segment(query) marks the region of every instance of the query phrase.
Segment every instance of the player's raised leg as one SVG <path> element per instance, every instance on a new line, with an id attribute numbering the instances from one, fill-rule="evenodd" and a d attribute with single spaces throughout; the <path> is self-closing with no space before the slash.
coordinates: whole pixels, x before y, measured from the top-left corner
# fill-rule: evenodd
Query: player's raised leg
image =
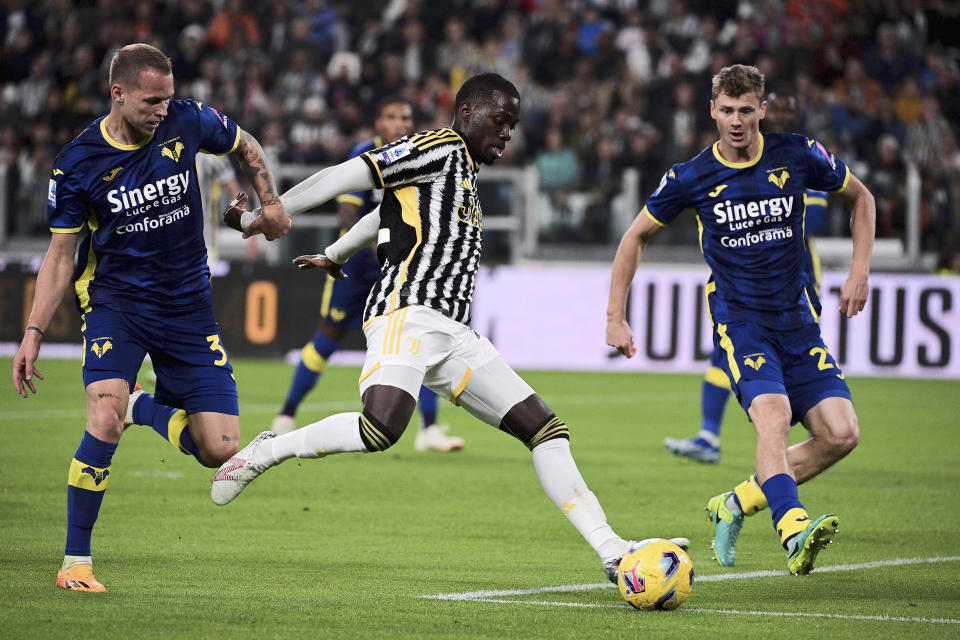
<path id="1" fill-rule="evenodd" d="M 453 401 L 481 420 L 515 437 L 530 449 L 535 469 L 545 493 L 599 556 L 609 580 L 616 582 L 616 573 L 620 560 L 634 543 L 619 536 L 608 524 L 605 513 L 596 496 L 588 487 L 571 455 L 569 430 L 525 381 L 510 368 L 487 339 L 481 337 L 467 343 L 453 357 L 427 375 L 427 384 L 436 390 L 448 390 Z M 687 547 L 687 539 L 674 539 L 676 544 Z"/>
<path id="2" fill-rule="evenodd" d="M 236 416 L 224 416 L 223 420 L 232 423 L 228 425 L 214 425 L 209 422 L 222 420 L 214 417 L 222 414 L 209 414 L 205 413 L 188 416 L 186 410 L 164 405 L 158 402 L 154 396 L 142 390 L 136 390 L 130 396 L 124 424 L 137 424 L 149 426 L 161 437 L 184 454 L 192 455 L 204 466 L 215 468 L 235 453 L 239 432 L 239 421 Z M 194 432 L 205 434 L 217 433 L 214 437 L 194 436 Z"/>
<path id="3" fill-rule="evenodd" d="M 250 443 L 222 465 L 215 476 L 211 490 L 211 498 L 217 505 L 225 505 L 231 501 L 251 482 L 271 467 L 275 466 L 290 458 L 320 458 L 339 453 L 384 451 L 398 441 L 413 414 L 416 401 L 409 392 L 394 386 L 375 385 L 363 392 L 364 408 L 362 412 L 339 413 L 280 436 L 270 431 L 262 432 Z"/>

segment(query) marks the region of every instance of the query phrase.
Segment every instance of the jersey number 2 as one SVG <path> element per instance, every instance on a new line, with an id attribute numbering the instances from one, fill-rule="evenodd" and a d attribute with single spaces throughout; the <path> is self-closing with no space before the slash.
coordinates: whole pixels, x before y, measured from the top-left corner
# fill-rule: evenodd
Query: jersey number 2
<path id="1" fill-rule="evenodd" d="M 827 350 L 822 347 L 814 347 L 809 351 L 809 355 L 819 357 L 818 368 L 821 371 L 835 368 L 835 365 L 826 361 L 827 355 Z"/>

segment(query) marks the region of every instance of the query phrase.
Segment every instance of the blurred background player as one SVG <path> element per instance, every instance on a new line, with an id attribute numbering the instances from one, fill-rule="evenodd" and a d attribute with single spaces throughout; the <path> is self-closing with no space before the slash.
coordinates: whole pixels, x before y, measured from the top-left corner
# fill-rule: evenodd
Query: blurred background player
<path id="1" fill-rule="evenodd" d="M 112 59 L 109 74 L 111 110 L 63 148 L 54 163 L 48 190 L 48 220 L 53 237 L 37 278 L 34 300 L 25 334 L 13 364 L 13 382 L 18 394 L 36 393 L 32 378 L 44 379 L 35 368 L 41 341 L 69 283 L 74 280 L 78 308 L 82 314 L 83 354 L 82 372 L 86 393 L 86 429 L 68 470 L 66 553 L 56 583 L 61 589 L 106 592 L 92 572 L 91 536 L 111 474 L 111 462 L 124 429 L 131 423 L 148 425 L 180 451 L 195 456 L 202 465 L 216 467 L 236 452 L 239 437 L 238 398 L 231 366 L 214 317 L 203 229 L 204 220 L 193 159 L 199 152 L 235 154 L 249 176 L 265 212 L 255 228 L 271 239 L 284 235 L 290 226 L 259 143 L 223 114 L 194 100 L 175 100 L 172 65 L 164 53 L 148 44 L 132 44 L 119 49 Z M 148 352 L 158 375 L 156 397 L 134 389 L 137 373 Z"/>
<path id="2" fill-rule="evenodd" d="M 608 306 L 607 343 L 629 357 L 636 353 L 632 330 L 626 319 L 626 296 L 646 245 L 657 232 L 688 208 L 696 210 L 702 251 L 712 275 L 705 289 L 715 342 L 725 350 L 722 366 L 757 435 L 755 474 L 734 488 L 709 499 L 706 509 L 714 530 L 714 555 L 721 566 L 735 563 L 737 537 L 746 515 L 755 515 L 769 506 L 775 530 L 786 553 L 788 571 L 794 574 L 809 574 L 817 556 L 839 529 L 839 517 L 829 512 L 812 520 L 798 496 L 798 486 L 825 471 L 852 451 L 859 442 L 859 424 L 844 375 L 823 342 L 819 328 L 820 306 L 806 272 L 802 204 L 808 186 L 840 193 L 851 204 L 852 258 L 849 275 L 841 288 L 839 310 L 849 318 L 863 310 L 869 294 L 868 281 L 876 220 L 875 198 L 845 164 L 814 139 L 791 133 L 760 133 L 759 124 L 766 111 L 764 77 L 756 67 L 737 65 L 722 68 L 713 78 L 709 113 L 716 123 L 719 140 L 687 162 L 673 165 L 623 236 L 614 261 Z M 811 435 L 805 441 L 789 446 L 790 426 L 800 421 Z"/>
<path id="3" fill-rule="evenodd" d="M 322 297 L 319 327 L 311 341 L 304 346 L 282 409 L 272 422 L 271 429 L 274 433 L 285 434 L 293 430 L 296 411 L 306 395 L 318 382 L 332 354 L 338 351 L 347 329 L 360 329 L 367 297 L 381 275 L 374 245 L 353 255 L 342 267 L 347 279 L 339 280 L 328 275 Z M 374 128 L 376 135 L 373 139 L 359 144 L 351 151 L 349 158 L 354 158 L 413 133 L 413 105 L 407 100 L 398 96 L 389 96 L 380 102 Z M 463 438 L 447 435 L 447 426 L 436 424 L 438 402 L 436 394 L 423 386 L 419 394 L 421 424 L 414 442 L 416 450 L 454 451 L 464 448 Z M 379 205 L 383 195 L 382 188 L 340 195 L 337 199 L 339 219 L 342 225 L 341 236 L 354 226 L 360 218 L 369 213 Z"/>
<path id="4" fill-rule="evenodd" d="M 707 463 L 717 463 L 720 457 L 720 436 L 724 412 L 731 389 L 729 380 L 722 367 L 721 359 L 727 357 L 722 348 L 716 344 L 711 356 L 711 365 L 706 373 L 702 386 L 701 401 L 702 421 L 699 433 L 694 437 L 686 439 L 666 438 L 664 442 L 667 449 L 676 455 Z M 807 189 L 805 198 L 804 227 L 806 238 L 806 272 L 814 280 L 813 290 L 819 298 L 821 276 L 821 262 L 816 250 L 813 236 L 817 233 L 824 221 L 827 208 L 827 194 L 822 191 Z M 798 132 L 800 114 L 796 97 L 788 92 L 768 94 L 766 116 L 761 121 L 764 131 Z"/>
<path id="5" fill-rule="evenodd" d="M 196 159 L 197 177 L 205 219 L 204 224 L 204 237 L 208 254 L 208 261 L 212 268 L 222 255 L 222 241 L 225 237 L 220 233 L 222 224 L 220 213 L 227 204 L 231 195 L 241 191 L 241 184 L 236 171 L 228 156 L 209 154 L 198 154 Z M 256 236 L 244 240 L 246 256 L 250 259 L 256 259 L 259 255 L 259 247 Z"/>

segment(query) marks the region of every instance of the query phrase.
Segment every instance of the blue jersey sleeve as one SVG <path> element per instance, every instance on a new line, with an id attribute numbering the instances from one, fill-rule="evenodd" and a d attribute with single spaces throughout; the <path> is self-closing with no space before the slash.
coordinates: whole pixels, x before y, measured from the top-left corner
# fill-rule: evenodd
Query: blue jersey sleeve
<path id="1" fill-rule="evenodd" d="M 222 155 L 233 152 L 239 144 L 240 130 L 236 123 L 213 107 L 193 100 L 185 100 L 184 102 L 194 105 L 198 113 L 199 136 L 199 150 L 202 152 Z"/>
<path id="2" fill-rule="evenodd" d="M 337 197 L 336 201 L 339 203 L 346 203 L 355 205 L 358 207 L 363 207 L 366 201 L 367 192 L 362 191 L 343 194 Z M 365 152 L 370 150 L 375 147 L 372 142 L 366 142 L 354 146 L 349 155 L 348 159 L 352 159 L 361 155 Z"/>
<path id="3" fill-rule="evenodd" d="M 689 201 L 689 190 L 683 187 L 678 177 L 679 167 L 675 165 L 668 171 L 663 176 L 658 187 L 646 202 L 646 209 L 649 216 L 656 222 L 662 225 L 666 225 L 674 221 L 683 210 L 692 205 Z"/>
<path id="4" fill-rule="evenodd" d="M 87 223 L 88 215 L 88 208 L 80 187 L 81 181 L 78 176 L 79 170 L 75 168 L 63 169 L 59 166 L 68 164 L 58 157 L 51 174 L 48 189 L 48 201 L 47 212 L 49 229 L 54 233 L 76 233 L 81 231 Z"/>
<path id="5" fill-rule="evenodd" d="M 849 168 L 825 148 L 820 142 L 807 137 L 805 155 L 808 171 L 808 179 L 807 188 L 831 192 L 842 191 L 847 185 L 849 178 Z"/>

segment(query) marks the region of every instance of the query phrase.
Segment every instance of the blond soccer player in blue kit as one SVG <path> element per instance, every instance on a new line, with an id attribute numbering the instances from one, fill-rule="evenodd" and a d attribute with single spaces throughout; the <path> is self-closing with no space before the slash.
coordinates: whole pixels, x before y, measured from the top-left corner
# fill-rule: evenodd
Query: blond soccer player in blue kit
<path id="1" fill-rule="evenodd" d="M 69 468 L 67 483 L 67 533 L 64 559 L 55 584 L 73 591 L 107 591 L 93 573 L 91 537 L 112 472 L 111 463 L 124 429 L 131 423 L 148 425 L 183 453 L 193 455 L 202 465 L 216 467 L 236 452 L 239 438 L 238 398 L 231 365 L 214 317 L 201 202 L 194 159 L 199 152 L 236 155 L 258 193 L 264 211 L 253 232 L 263 232 L 270 240 L 284 235 L 290 226 L 259 143 L 218 110 L 192 100 L 175 100 L 172 66 L 165 53 L 142 42 L 120 48 L 110 65 L 111 113 L 91 123 L 79 136 L 62 149 L 53 165 L 48 194 L 48 216 L 52 239 L 37 279 L 35 296 L 24 337 L 13 364 L 13 384 L 21 397 L 37 391 L 33 379 L 44 379 L 35 366 L 42 338 L 72 280 L 83 331 L 83 378 L 86 391 L 86 429 Z M 157 374 L 156 396 L 134 390 L 136 376 L 147 353 Z"/>
<path id="2" fill-rule="evenodd" d="M 786 553 L 789 572 L 805 575 L 813 568 L 815 558 L 837 532 L 840 518 L 830 513 L 811 519 L 798 496 L 797 485 L 812 479 L 851 452 L 859 440 L 859 426 L 845 378 L 820 337 L 819 315 L 810 279 L 804 276 L 804 190 L 809 188 L 838 193 L 852 204 L 853 257 L 850 273 L 841 290 L 840 312 L 852 317 L 864 308 L 875 225 L 875 198 L 849 168 L 815 140 L 791 133 L 760 133 L 759 124 L 766 111 L 763 76 L 755 67 L 735 65 L 722 69 L 713 79 L 710 113 L 717 124 L 720 140 L 688 162 L 672 166 L 622 239 L 614 261 L 608 307 L 607 343 L 629 357 L 636 352 L 631 329 L 626 320 L 626 296 L 646 245 L 655 234 L 688 207 L 696 211 L 702 252 L 712 273 L 705 290 L 716 343 L 724 350 L 723 368 L 757 432 L 756 473 L 734 489 L 710 499 L 706 510 L 714 527 L 714 549 L 720 565 L 734 565 L 737 539 L 744 517 L 770 507 L 774 528 Z M 790 425 L 799 421 L 810 431 L 810 439 L 788 447 Z"/>

